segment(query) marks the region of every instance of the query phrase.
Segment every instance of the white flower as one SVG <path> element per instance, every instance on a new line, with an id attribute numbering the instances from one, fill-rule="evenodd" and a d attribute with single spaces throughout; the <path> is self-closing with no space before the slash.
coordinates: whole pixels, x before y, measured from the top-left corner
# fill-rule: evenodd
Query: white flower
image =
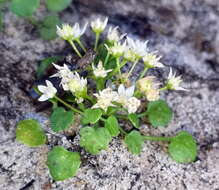
<path id="1" fill-rule="evenodd" d="M 123 84 L 121 84 L 118 89 L 118 97 L 117 102 L 121 104 L 122 104 L 122 106 L 128 110 L 128 113 L 135 113 L 140 105 L 140 100 L 136 99 L 138 98 L 133 97 L 135 88 L 135 86 L 132 86 L 126 89 L 125 88 Z"/>
<path id="2" fill-rule="evenodd" d="M 55 26 L 57 27 L 57 35 L 65 40 L 71 40 L 73 36 L 73 29 L 70 25 L 66 24 L 63 24 L 61 29 L 59 26 Z"/>
<path id="3" fill-rule="evenodd" d="M 104 21 L 101 21 L 100 18 L 98 18 L 95 20 L 91 22 L 91 26 L 92 30 L 96 33 L 100 33 L 104 31 L 102 30 L 104 30 L 106 26 L 108 21 L 108 17 L 106 17 Z"/>
<path id="4" fill-rule="evenodd" d="M 76 23 L 72 28 L 71 26 L 67 24 L 63 24 L 61 29 L 58 25 L 57 28 L 57 32 L 58 36 L 59 36 L 65 40 L 75 40 L 80 38 L 84 33 L 86 29 L 87 25 L 87 22 L 84 26 L 83 29 L 80 29 L 80 27 L 78 23 Z"/>
<path id="5" fill-rule="evenodd" d="M 54 67 L 58 70 L 58 73 L 55 74 L 50 77 L 57 77 L 61 78 L 61 84 L 64 90 L 67 91 L 69 90 L 68 84 L 71 79 L 74 78 L 74 74 L 72 72 L 68 67 L 68 66 L 64 64 L 64 66 L 60 66 L 53 63 Z"/>
<path id="6" fill-rule="evenodd" d="M 75 93 L 79 93 L 84 91 L 85 90 L 86 90 L 87 83 L 87 79 L 84 79 L 82 76 L 81 78 L 77 72 L 75 72 L 73 76 L 69 81 L 67 85 L 68 85 L 69 90 L 74 94 Z"/>
<path id="7" fill-rule="evenodd" d="M 108 50 L 110 54 L 117 58 L 122 56 L 124 53 L 126 49 L 126 43 L 125 41 L 122 45 L 119 41 L 118 43 L 115 43 L 112 47 L 108 47 L 105 43 L 105 46 Z"/>
<path id="8" fill-rule="evenodd" d="M 103 66 L 102 61 L 98 61 L 100 62 L 98 64 L 96 68 L 93 64 L 92 66 L 94 75 L 95 75 L 95 77 L 105 78 L 107 75 L 107 73 L 112 71 L 112 69 L 106 70 L 105 70 Z"/>
<path id="9" fill-rule="evenodd" d="M 146 67 L 149 68 L 159 67 L 161 68 L 165 66 L 160 62 L 161 56 L 156 57 L 158 56 L 154 53 L 148 53 L 143 57 L 143 61 Z"/>
<path id="10" fill-rule="evenodd" d="M 129 114 L 134 113 L 136 112 L 141 103 L 140 100 L 136 99 L 138 98 L 132 97 L 128 99 L 127 104 L 126 103 L 124 107 L 128 110 L 128 112 Z"/>
<path id="11" fill-rule="evenodd" d="M 50 81 L 46 80 L 46 86 L 42 85 L 38 85 L 38 90 L 42 93 L 43 93 L 38 100 L 41 101 L 45 101 L 54 97 L 57 91 L 57 90 Z"/>
<path id="12" fill-rule="evenodd" d="M 124 34 L 120 36 L 119 32 L 118 31 L 118 26 L 117 26 L 113 28 L 111 26 L 108 31 L 107 38 L 110 42 L 115 43 L 113 42 L 117 42 L 123 38 L 126 34 Z"/>
<path id="13" fill-rule="evenodd" d="M 148 51 L 147 45 L 148 41 L 143 42 L 145 41 L 135 40 L 135 41 L 132 39 L 128 37 L 127 38 L 128 45 L 135 55 L 137 59 L 139 59 L 143 57 Z"/>
<path id="14" fill-rule="evenodd" d="M 131 50 L 129 46 L 126 46 L 124 54 L 124 57 L 127 61 L 134 62 L 136 61 L 136 57 L 135 53 Z"/>
<path id="15" fill-rule="evenodd" d="M 104 110 L 105 111 L 107 111 L 107 108 L 110 106 L 114 106 L 116 105 L 112 104 L 112 102 L 116 101 L 118 97 L 118 94 L 110 88 L 107 88 L 101 91 L 97 94 L 97 93 L 93 95 L 97 97 L 97 102 L 96 104 L 92 106 L 92 109 L 96 108 L 100 108 Z"/>
<path id="16" fill-rule="evenodd" d="M 88 23 L 87 22 L 81 30 L 80 27 L 78 23 L 74 23 L 76 24 L 73 26 L 73 31 L 72 36 L 73 34 L 73 40 L 77 40 L 78 39 L 85 33 Z"/>
<path id="17" fill-rule="evenodd" d="M 159 93 L 161 92 L 157 89 L 151 89 L 147 91 L 145 91 L 145 94 L 148 101 L 154 101 L 159 100 L 160 96 Z"/>
<path id="18" fill-rule="evenodd" d="M 187 91 L 187 89 L 185 89 L 181 87 L 180 88 L 180 84 L 182 81 L 181 76 L 176 77 L 176 73 L 173 73 L 172 68 L 170 68 L 170 71 L 168 76 L 167 85 L 166 85 L 169 90 L 182 90 Z"/>
<path id="19" fill-rule="evenodd" d="M 122 104 L 126 104 L 127 100 L 133 96 L 134 94 L 135 86 L 132 86 L 126 89 L 125 88 L 125 87 L 122 83 L 118 88 L 118 98 L 117 102 Z"/>
<path id="20" fill-rule="evenodd" d="M 139 91 L 144 95 L 145 95 L 148 101 L 154 101 L 159 99 L 159 91 L 158 86 L 159 88 L 160 83 L 155 82 L 155 77 L 153 76 L 148 76 L 146 77 L 141 79 L 137 81 L 137 86 Z"/>

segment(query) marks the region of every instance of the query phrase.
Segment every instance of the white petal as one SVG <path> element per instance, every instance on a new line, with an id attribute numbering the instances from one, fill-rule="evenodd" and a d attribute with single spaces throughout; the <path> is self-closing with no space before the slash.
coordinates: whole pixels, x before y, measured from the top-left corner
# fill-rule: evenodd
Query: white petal
<path id="1" fill-rule="evenodd" d="M 38 85 L 38 90 L 43 93 L 46 91 L 47 87 L 42 85 Z"/>
<path id="2" fill-rule="evenodd" d="M 134 95 L 135 86 L 134 85 L 126 89 L 126 96 L 131 97 Z"/>
<path id="3" fill-rule="evenodd" d="M 62 67 L 56 64 L 52 63 L 54 67 L 58 70 L 62 69 Z"/>
<path id="4" fill-rule="evenodd" d="M 168 79 L 172 78 L 173 74 L 171 73 L 173 73 L 172 68 L 170 68 L 169 75 L 168 74 Z"/>
<path id="5" fill-rule="evenodd" d="M 39 101 L 45 101 L 49 99 L 49 97 L 47 95 L 43 94 L 43 96 L 42 94 L 38 100 Z"/>
<path id="6" fill-rule="evenodd" d="M 86 22 L 82 30 L 81 31 L 81 35 L 84 34 L 88 25 L 88 22 Z"/>
<path id="7" fill-rule="evenodd" d="M 119 95 L 125 95 L 125 88 L 123 84 L 120 84 L 119 88 L 118 86 L 118 91 Z"/>
<path id="8" fill-rule="evenodd" d="M 182 87 L 177 87 L 176 90 L 189 91 L 189 90 Z"/>
<path id="9" fill-rule="evenodd" d="M 60 77 L 60 74 L 58 73 L 51 75 L 50 78 L 55 77 Z"/>
<path id="10" fill-rule="evenodd" d="M 46 85 L 49 87 L 53 87 L 54 88 L 53 84 L 48 80 L 46 80 Z"/>

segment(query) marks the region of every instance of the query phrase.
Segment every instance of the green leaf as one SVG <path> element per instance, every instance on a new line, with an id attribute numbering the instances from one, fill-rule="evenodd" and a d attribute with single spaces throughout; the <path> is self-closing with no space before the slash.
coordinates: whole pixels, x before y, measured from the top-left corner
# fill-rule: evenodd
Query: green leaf
<path id="1" fill-rule="evenodd" d="M 72 152 L 68 151 L 62 147 L 58 146 L 55 146 L 48 154 L 47 161 L 47 165 L 49 169 L 50 173 L 52 177 L 55 181 L 61 181 L 69 178 L 75 176 L 79 168 L 81 163 L 80 158 L 80 154 L 77 152 Z"/>
<path id="2" fill-rule="evenodd" d="M 31 147 L 34 147 L 42 145 L 46 143 L 46 136 L 44 132 L 41 128 L 39 123 L 35 120 L 29 119 L 28 120 L 24 120 L 20 121 L 17 125 L 16 132 L 16 140 L 22 143 Z"/>
<path id="3" fill-rule="evenodd" d="M 165 126 L 168 125 L 168 124 L 171 120 L 173 116 L 172 110 L 169 107 L 167 103 L 163 100 L 159 100 L 157 101 L 153 101 L 148 104 L 147 112 L 148 118 L 153 127 L 161 126 Z"/>
<path id="4" fill-rule="evenodd" d="M 45 2 L 48 9 L 48 10 L 52 11 L 56 11 L 57 12 L 61 11 L 65 9 L 71 4 L 72 0 L 46 0 Z"/>
<path id="5" fill-rule="evenodd" d="M 120 132 L 119 127 L 118 121 L 116 117 L 112 115 L 113 116 L 108 117 L 108 118 L 105 123 L 105 128 L 108 130 L 112 137 L 114 137 L 118 136 Z"/>
<path id="6" fill-rule="evenodd" d="M 133 154 L 140 154 L 141 150 L 142 150 L 142 146 L 144 142 L 144 141 L 141 135 L 138 131 L 134 130 L 131 132 L 127 135 L 126 134 L 125 140 L 124 140 L 127 146 L 129 151 Z"/>
<path id="7" fill-rule="evenodd" d="M 86 109 L 82 117 L 82 122 L 84 125 L 87 124 L 91 123 L 92 124 L 96 123 L 101 117 L 102 115 L 102 111 L 99 109 Z"/>
<path id="8" fill-rule="evenodd" d="M 38 78 L 42 77 L 45 73 L 46 70 L 51 66 L 53 62 L 56 62 L 62 58 L 61 56 L 52 56 L 54 57 L 50 57 L 43 59 L 40 63 L 40 64 L 37 69 L 37 78 Z"/>
<path id="9" fill-rule="evenodd" d="M 109 106 L 107 110 L 107 113 L 105 113 L 109 116 L 117 112 L 120 108 L 119 107 L 115 107 Z"/>
<path id="10" fill-rule="evenodd" d="M 193 137 L 189 133 L 185 131 L 181 131 L 177 136 L 172 139 L 169 145 L 168 149 L 169 153 L 173 160 L 174 160 L 179 163 L 188 163 L 192 162 L 196 159 L 197 153 L 197 147 L 196 142 Z"/>
<path id="11" fill-rule="evenodd" d="M 56 107 L 58 108 L 55 108 L 52 114 L 50 119 L 51 123 L 51 127 L 53 130 L 53 131 L 57 132 L 62 131 L 69 128 L 73 122 L 74 120 L 74 116 L 72 111 L 65 111 L 64 108 L 60 107 Z"/>
<path id="12" fill-rule="evenodd" d="M 94 155 L 98 154 L 101 150 L 104 150 L 108 148 L 108 145 L 112 138 L 110 134 L 107 129 L 103 128 L 95 128 L 89 127 L 85 127 L 80 130 L 80 146 L 84 148 L 85 148 L 86 151 Z"/>
<path id="13" fill-rule="evenodd" d="M 41 24 L 39 28 L 40 36 L 45 40 L 51 40 L 57 37 L 56 31 L 56 27 L 58 24 L 59 26 L 61 22 L 58 16 L 56 15 L 51 15 L 46 17 L 45 17 Z"/>
<path id="14" fill-rule="evenodd" d="M 131 122 L 135 128 L 139 128 L 140 126 L 139 118 L 138 118 L 137 114 L 131 113 L 133 114 L 129 114 L 128 117 L 128 118 Z"/>
<path id="15" fill-rule="evenodd" d="M 15 14 L 18 16 L 23 17 L 28 17 L 32 16 L 32 15 L 39 6 L 40 2 L 40 0 L 12 0 L 11 4 L 10 5 L 10 10 Z"/>

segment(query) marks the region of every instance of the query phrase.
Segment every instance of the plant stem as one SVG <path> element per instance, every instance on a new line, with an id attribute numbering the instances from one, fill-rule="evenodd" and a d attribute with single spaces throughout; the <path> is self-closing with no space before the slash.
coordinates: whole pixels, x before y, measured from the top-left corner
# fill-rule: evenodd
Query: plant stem
<path id="1" fill-rule="evenodd" d="M 123 128 L 119 126 L 119 129 L 121 132 L 122 133 L 125 135 L 129 134 L 123 129 Z"/>
<path id="2" fill-rule="evenodd" d="M 56 96 L 54 96 L 55 99 L 60 102 L 67 107 L 73 111 L 77 113 L 82 114 L 83 112 L 73 107 L 69 104 L 64 101 L 58 97 Z"/>
<path id="3" fill-rule="evenodd" d="M 100 33 L 96 33 L 96 36 L 94 49 L 96 52 L 97 48 L 99 39 Z"/>
<path id="4" fill-rule="evenodd" d="M 167 88 L 169 87 L 165 86 L 164 87 L 159 89 L 160 91 L 167 90 L 169 89 Z"/>
<path id="5" fill-rule="evenodd" d="M 92 99 L 89 95 L 85 95 L 84 98 L 88 100 L 94 104 L 95 103 L 93 97 Z"/>
<path id="6" fill-rule="evenodd" d="M 113 75 L 117 73 L 119 70 L 120 69 L 128 62 L 125 60 L 124 59 L 121 63 L 120 67 L 118 68 L 117 66 L 115 69 L 112 73 Z"/>
<path id="7" fill-rule="evenodd" d="M 140 76 L 139 79 L 143 78 L 148 69 L 149 68 L 145 67 Z"/>
<path id="8" fill-rule="evenodd" d="M 127 78 L 131 75 L 134 69 L 138 62 L 138 60 L 136 60 L 132 66 L 129 72 L 128 73 Z"/>
<path id="9" fill-rule="evenodd" d="M 69 44 L 70 43 L 74 50 L 80 58 L 82 57 L 81 53 L 80 53 L 72 40 L 68 40 Z"/>
<path id="10" fill-rule="evenodd" d="M 147 112 L 143 112 L 143 113 L 137 115 L 139 119 L 140 118 L 143 117 L 147 115 Z"/>
<path id="11" fill-rule="evenodd" d="M 84 46 L 80 40 L 81 39 L 77 39 L 76 41 L 82 49 L 85 53 L 86 51 L 86 50 Z"/>
<path id="12" fill-rule="evenodd" d="M 145 140 L 156 141 L 170 141 L 175 137 L 162 137 L 148 136 L 143 136 L 144 141 Z"/>
<path id="13" fill-rule="evenodd" d="M 97 78 L 96 81 L 96 86 L 98 91 L 102 90 L 104 87 L 105 82 L 104 78 Z"/>
<path id="14" fill-rule="evenodd" d="M 108 50 L 107 55 L 104 61 L 104 65 L 105 67 L 107 63 L 110 55 L 109 51 Z"/>
<path id="15" fill-rule="evenodd" d="M 121 76 L 121 72 L 120 67 L 121 69 L 119 62 L 119 56 L 116 60 L 117 68 L 118 71 L 120 76 Z"/>

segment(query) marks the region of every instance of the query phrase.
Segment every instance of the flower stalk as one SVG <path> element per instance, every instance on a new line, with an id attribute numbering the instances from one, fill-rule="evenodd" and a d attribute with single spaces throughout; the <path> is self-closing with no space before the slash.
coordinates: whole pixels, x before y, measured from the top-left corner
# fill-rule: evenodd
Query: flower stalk
<path id="1" fill-rule="evenodd" d="M 80 52 L 79 52 L 73 41 L 74 40 L 68 40 L 68 41 L 74 50 L 81 59 L 82 56 Z"/>

